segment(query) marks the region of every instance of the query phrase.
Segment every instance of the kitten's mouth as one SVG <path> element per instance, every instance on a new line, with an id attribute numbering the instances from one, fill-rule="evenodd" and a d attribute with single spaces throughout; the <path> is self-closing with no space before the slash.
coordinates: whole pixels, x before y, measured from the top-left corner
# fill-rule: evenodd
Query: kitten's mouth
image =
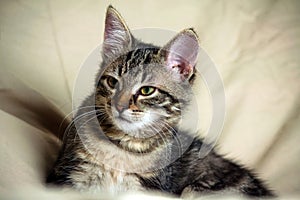
<path id="1" fill-rule="evenodd" d="M 120 114 L 117 118 L 116 116 L 117 121 L 119 119 L 120 120 L 124 120 L 125 122 L 132 123 L 132 122 L 121 115 Z"/>
<path id="2" fill-rule="evenodd" d="M 148 130 L 149 129 L 148 127 L 149 125 L 144 122 L 146 121 L 143 117 L 139 118 L 135 118 L 129 119 L 121 115 L 116 117 L 115 117 L 114 121 L 115 121 L 116 126 L 123 132 L 129 135 L 136 137 L 145 137 L 146 135 L 142 133 Z M 150 136 L 155 135 L 153 134 L 147 134 L 147 137 Z"/>
<path id="3" fill-rule="evenodd" d="M 152 113 L 144 112 L 135 113 L 129 110 L 126 110 L 121 113 L 119 113 L 113 106 L 112 109 L 112 121 L 117 128 L 118 128 L 123 132 L 127 134 L 132 136 L 137 137 L 139 132 L 143 132 L 149 124 L 153 123 L 154 118 L 155 117 L 150 114 Z"/>

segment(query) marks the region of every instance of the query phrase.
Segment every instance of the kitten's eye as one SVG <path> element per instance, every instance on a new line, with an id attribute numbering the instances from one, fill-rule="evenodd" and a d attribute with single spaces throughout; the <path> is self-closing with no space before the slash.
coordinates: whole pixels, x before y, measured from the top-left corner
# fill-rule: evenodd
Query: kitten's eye
<path id="1" fill-rule="evenodd" d="M 140 89 L 140 94 L 144 96 L 148 96 L 154 93 L 156 89 L 155 87 L 147 86 L 143 87 Z"/>
<path id="2" fill-rule="evenodd" d="M 108 85 L 108 86 L 112 88 L 116 88 L 115 87 L 118 82 L 118 80 L 110 76 L 109 77 L 108 76 L 106 80 Z"/>

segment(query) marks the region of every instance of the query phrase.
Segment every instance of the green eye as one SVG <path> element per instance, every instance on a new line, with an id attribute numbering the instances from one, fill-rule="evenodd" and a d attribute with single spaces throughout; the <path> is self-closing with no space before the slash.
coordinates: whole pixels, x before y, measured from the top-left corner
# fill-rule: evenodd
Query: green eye
<path id="1" fill-rule="evenodd" d="M 116 88 L 115 87 L 118 82 L 118 80 L 110 76 L 109 77 L 108 76 L 106 80 L 108 85 L 108 86 L 112 88 Z"/>
<path id="2" fill-rule="evenodd" d="M 156 89 L 155 87 L 147 86 L 143 87 L 140 89 L 140 94 L 144 96 L 148 96 L 154 93 Z"/>

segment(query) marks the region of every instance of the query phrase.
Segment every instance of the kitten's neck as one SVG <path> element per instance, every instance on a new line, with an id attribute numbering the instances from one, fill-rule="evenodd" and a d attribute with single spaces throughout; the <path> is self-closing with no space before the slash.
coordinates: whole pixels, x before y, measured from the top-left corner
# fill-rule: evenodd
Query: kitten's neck
<path id="1" fill-rule="evenodd" d="M 111 142 L 120 148 L 133 153 L 149 153 L 154 151 L 159 148 L 164 148 L 160 146 L 164 146 L 175 134 L 170 130 L 163 130 L 159 131 L 159 133 L 152 131 L 152 132 L 148 130 L 142 131 L 141 131 L 135 135 L 137 135 L 137 137 L 132 136 L 123 132 L 119 130 L 120 131 L 107 132 L 106 134 L 109 138 Z"/>
<path id="2" fill-rule="evenodd" d="M 158 146 L 161 148 L 153 148 L 153 150 L 149 152 L 137 152 L 136 149 L 139 149 L 139 145 L 143 143 L 135 141 L 126 142 L 127 146 L 123 148 L 118 145 L 116 145 L 111 141 L 106 139 L 101 139 L 95 134 L 91 134 L 90 130 L 86 129 L 87 134 L 84 135 L 88 136 L 82 140 L 81 139 L 82 143 L 85 147 L 85 152 L 86 152 L 83 156 L 89 155 L 89 159 L 98 165 L 104 166 L 113 170 L 124 171 L 130 173 L 137 173 L 141 174 L 153 171 L 162 168 L 167 165 L 166 162 L 168 162 L 167 156 L 171 154 L 171 149 L 172 143 L 168 143 Z M 129 151 L 128 148 L 130 145 L 136 151 Z"/>

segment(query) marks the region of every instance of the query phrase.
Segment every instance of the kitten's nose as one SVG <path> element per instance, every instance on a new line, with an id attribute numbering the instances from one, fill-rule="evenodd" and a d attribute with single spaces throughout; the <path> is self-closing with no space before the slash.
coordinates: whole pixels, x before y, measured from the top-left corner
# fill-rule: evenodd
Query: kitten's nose
<path id="1" fill-rule="evenodd" d="M 128 106 L 120 104 L 116 104 L 116 106 L 115 106 L 118 112 L 121 113 L 127 108 L 128 108 Z"/>
<path id="2" fill-rule="evenodd" d="M 112 103 L 116 105 L 115 106 L 118 112 L 120 113 L 122 112 L 129 107 L 129 105 L 131 94 L 127 92 L 128 93 L 124 92 L 126 93 L 121 93 L 113 99 Z"/>

